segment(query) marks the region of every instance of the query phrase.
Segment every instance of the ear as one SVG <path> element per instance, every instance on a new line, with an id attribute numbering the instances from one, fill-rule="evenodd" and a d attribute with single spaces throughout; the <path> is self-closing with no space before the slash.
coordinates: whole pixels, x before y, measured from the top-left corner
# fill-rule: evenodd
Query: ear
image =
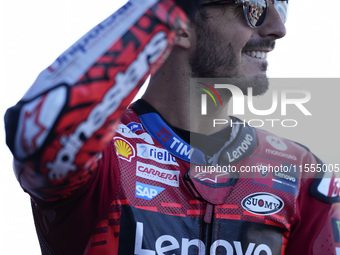
<path id="1" fill-rule="evenodd" d="M 178 31 L 175 40 L 175 45 L 179 47 L 181 47 L 185 49 L 189 49 L 192 45 L 193 35 L 194 34 L 192 28 L 188 28 L 182 29 Z"/>

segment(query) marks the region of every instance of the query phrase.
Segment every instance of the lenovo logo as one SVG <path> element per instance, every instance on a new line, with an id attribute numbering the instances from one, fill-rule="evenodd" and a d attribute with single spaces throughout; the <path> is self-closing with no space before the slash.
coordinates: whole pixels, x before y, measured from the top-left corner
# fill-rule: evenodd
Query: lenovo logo
<path id="1" fill-rule="evenodd" d="M 180 241 L 173 236 L 169 235 L 163 235 L 158 237 L 155 242 L 154 246 L 154 250 L 148 249 L 143 249 L 144 231 L 144 224 L 140 222 L 137 222 L 136 229 L 134 255 L 155 255 L 176 254 L 185 255 L 194 254 L 188 250 L 194 249 L 197 251 L 197 255 L 206 255 L 208 250 L 210 255 L 216 255 L 218 247 L 224 248 L 226 252 L 223 254 L 230 255 L 236 254 L 239 255 L 247 254 L 245 255 L 272 255 L 272 250 L 268 245 L 264 244 L 249 243 L 247 246 L 244 246 L 241 241 L 236 241 L 230 242 L 221 239 L 214 241 L 210 247 L 206 247 L 205 243 L 201 240 L 197 239 L 193 239 L 183 238 Z M 242 247 L 248 247 L 246 249 L 242 249 Z"/>

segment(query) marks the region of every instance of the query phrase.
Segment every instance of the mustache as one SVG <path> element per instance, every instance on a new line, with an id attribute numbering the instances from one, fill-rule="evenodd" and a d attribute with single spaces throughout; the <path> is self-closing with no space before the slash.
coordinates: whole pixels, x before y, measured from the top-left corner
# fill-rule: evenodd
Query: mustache
<path id="1" fill-rule="evenodd" d="M 243 51 L 252 50 L 260 48 L 270 48 L 268 49 L 273 50 L 275 47 L 275 41 L 269 40 L 252 40 L 254 41 L 250 41 L 244 46 Z"/>

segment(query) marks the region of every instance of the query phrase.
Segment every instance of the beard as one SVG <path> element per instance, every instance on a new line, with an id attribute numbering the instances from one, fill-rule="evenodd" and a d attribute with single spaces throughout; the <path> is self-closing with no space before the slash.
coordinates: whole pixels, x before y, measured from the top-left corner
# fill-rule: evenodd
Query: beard
<path id="1" fill-rule="evenodd" d="M 261 76 L 247 77 L 242 71 L 240 67 L 240 63 L 237 58 L 233 45 L 230 43 L 226 46 L 219 38 L 209 27 L 202 23 L 202 24 L 195 26 L 197 40 L 195 49 L 190 58 L 190 64 L 193 78 L 223 78 L 223 82 L 226 83 L 235 85 L 241 89 L 244 95 L 247 95 L 248 88 L 253 88 L 253 96 L 263 95 L 268 90 L 269 84 L 268 78 L 265 75 Z M 253 42 L 245 45 L 243 52 L 255 46 L 266 45 L 274 47 L 271 42 Z M 261 67 L 262 72 L 267 70 L 267 63 L 263 63 Z"/>

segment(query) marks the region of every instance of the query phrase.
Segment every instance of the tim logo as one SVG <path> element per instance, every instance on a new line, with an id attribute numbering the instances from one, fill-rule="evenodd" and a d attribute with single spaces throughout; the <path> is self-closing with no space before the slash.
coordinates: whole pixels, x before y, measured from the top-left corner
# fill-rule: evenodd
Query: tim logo
<path id="1" fill-rule="evenodd" d="M 167 143 L 168 139 L 169 140 L 172 135 L 165 127 L 163 127 L 155 134 L 165 143 Z"/>
<path id="2" fill-rule="evenodd" d="M 207 115 L 207 95 L 209 95 L 213 101 L 216 107 L 218 105 L 216 100 L 214 96 L 215 95 L 219 101 L 219 102 L 222 107 L 222 101 L 216 90 L 211 86 L 207 84 L 201 82 L 197 82 L 201 85 L 206 87 L 207 88 L 200 87 L 198 88 L 206 93 L 207 94 L 202 94 L 201 97 L 201 114 L 203 115 Z M 211 91 L 213 92 L 210 92 Z"/>

